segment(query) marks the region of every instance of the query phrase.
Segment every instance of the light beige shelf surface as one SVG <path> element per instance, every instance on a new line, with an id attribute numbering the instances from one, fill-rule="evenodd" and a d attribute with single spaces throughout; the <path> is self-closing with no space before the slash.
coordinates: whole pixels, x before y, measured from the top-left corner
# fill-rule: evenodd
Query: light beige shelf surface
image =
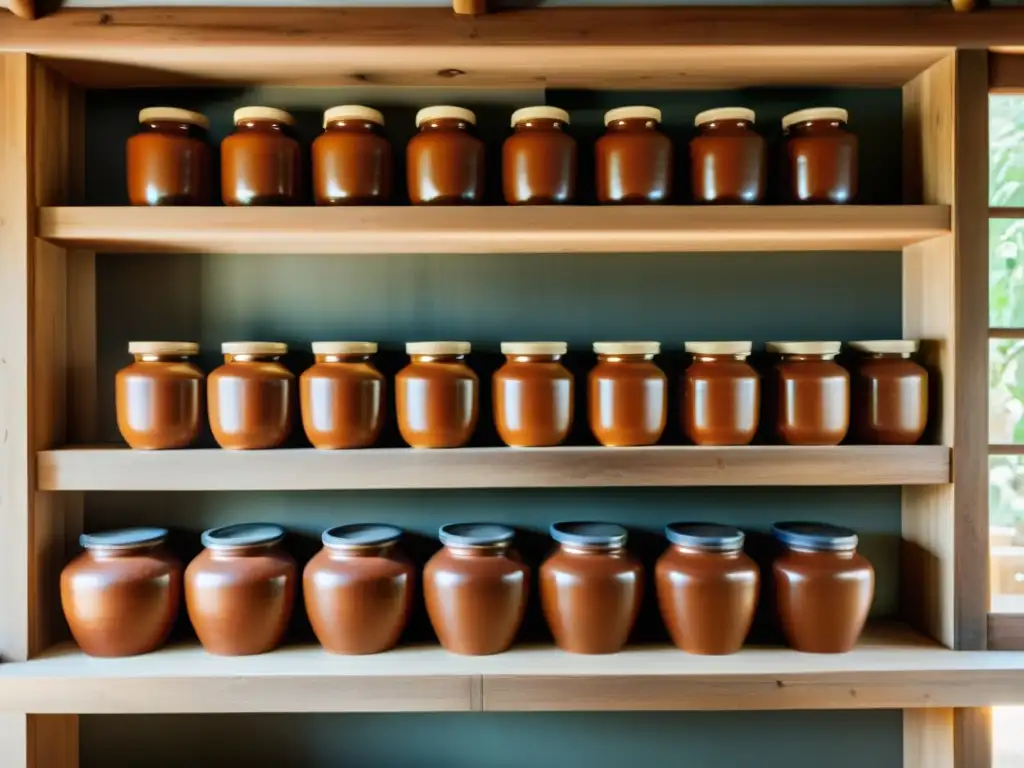
<path id="1" fill-rule="evenodd" d="M 427 253 L 620 252 L 675 252 L 813 250 L 894 250 L 950 232 L 949 206 L 741 206 L 421 207 L 58 207 L 41 209 L 38 236 L 67 247 L 109 252 L 311 253 L 346 254 Z"/>
<path id="2" fill-rule="evenodd" d="M 353 451 L 319 451 L 312 449 L 249 451 L 198 449 L 155 452 L 96 446 L 42 451 L 37 456 L 37 485 L 43 491 L 135 490 L 287 490 L 654 486 L 697 486 L 738 485 L 759 486 L 908 485 L 948 483 L 950 476 L 950 448 L 943 446 L 853 446 L 823 447 L 759 446 L 718 448 L 681 446 L 642 448 L 571 447 L 524 449 L 502 448 L 469 448 L 448 450 L 372 449 Z"/>

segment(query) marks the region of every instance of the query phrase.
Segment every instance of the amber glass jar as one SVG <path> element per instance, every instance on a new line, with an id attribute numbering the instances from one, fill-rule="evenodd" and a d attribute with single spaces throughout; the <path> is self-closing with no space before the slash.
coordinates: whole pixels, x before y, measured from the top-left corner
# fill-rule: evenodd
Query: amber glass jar
<path id="1" fill-rule="evenodd" d="M 845 438 L 849 425 L 850 403 L 850 379 L 848 371 L 833 360 L 840 350 L 840 342 L 769 342 L 767 350 L 781 355 L 780 361 L 775 365 L 776 409 L 776 433 L 783 443 L 794 445 L 837 445 Z"/>
<path id="2" fill-rule="evenodd" d="M 294 393 L 294 376 L 279 360 L 289 351 L 286 344 L 274 342 L 227 342 L 221 345 L 225 363 L 208 376 L 208 404 L 210 425 L 214 438 L 223 449 L 266 449 L 278 447 L 288 438 L 291 430 Z"/>
<path id="3" fill-rule="evenodd" d="M 785 139 L 790 192 L 794 201 L 808 203 L 851 203 L 856 196 L 858 180 L 858 138 L 847 129 L 848 113 L 844 108 L 812 108 L 798 111 L 785 116 L 781 121 Z"/>
<path id="4" fill-rule="evenodd" d="M 122 657 L 152 652 L 164 644 L 179 612 L 182 586 L 182 565 L 163 545 L 168 531 L 158 528 L 135 528 L 80 536 L 80 544 L 85 550 L 62 570 L 60 582 L 60 593 L 63 610 L 74 639 L 87 655 L 100 657 Z"/>
<path id="5" fill-rule="evenodd" d="M 763 200 L 766 184 L 765 140 L 754 130 L 755 114 L 753 110 L 742 108 L 720 108 L 699 113 L 694 120 L 699 133 L 690 143 L 692 194 L 695 202 L 722 204 L 757 203 Z"/>
<path id="6" fill-rule="evenodd" d="M 590 428 L 598 442 L 606 446 L 643 446 L 657 443 L 665 429 L 667 414 L 667 377 L 653 361 L 654 356 L 660 352 L 660 342 L 595 342 L 593 348 L 598 357 L 598 362 L 588 375 L 588 407 Z"/>
<path id="7" fill-rule="evenodd" d="M 643 587 L 642 565 L 626 550 L 627 532 L 622 526 L 602 523 L 553 523 L 549 532 L 559 546 L 542 564 L 539 578 L 541 602 L 544 615 L 558 647 L 571 653 L 590 654 L 608 654 L 617 652 L 626 644 L 639 612 Z"/>
<path id="8" fill-rule="evenodd" d="M 442 526 L 439 535 L 443 548 L 428 561 L 423 572 L 424 597 L 429 618 L 442 646 L 451 652 L 466 655 L 487 655 L 503 652 L 511 645 L 522 622 L 529 590 L 529 571 L 511 545 L 515 531 L 503 525 L 465 523 Z"/>
<path id="9" fill-rule="evenodd" d="M 595 172 L 598 203 L 629 204 L 662 203 L 668 200 L 672 191 L 673 150 L 670 138 L 659 130 L 661 111 L 655 108 L 638 106 L 617 108 L 609 111 L 604 116 L 606 131 L 595 144 Z"/>
<path id="10" fill-rule="evenodd" d="M 452 205 L 481 203 L 484 195 L 485 161 L 485 144 L 475 133 L 476 115 L 470 110 L 452 106 L 437 106 L 421 109 L 416 116 L 417 134 L 407 143 L 407 182 L 410 201 L 413 205 L 426 204 Z"/>
<path id="11" fill-rule="evenodd" d="M 265 653 L 277 647 L 284 636 L 293 608 L 297 577 L 297 564 L 283 548 L 284 531 L 280 526 L 268 524 L 240 524 L 208 530 L 202 534 L 203 551 L 190 563 L 185 573 L 185 596 L 188 615 L 200 642 L 206 651 L 217 655 L 238 656 Z"/>
<path id="12" fill-rule="evenodd" d="M 495 423 L 501 439 L 509 446 L 530 447 L 557 446 L 566 439 L 573 420 L 573 375 L 559 362 L 567 350 L 566 342 L 503 342 L 500 348 L 507 361 L 493 376 L 492 393 Z"/>
<path id="13" fill-rule="evenodd" d="M 166 107 L 154 107 L 141 110 L 139 114 L 140 127 L 138 132 L 128 140 L 126 148 L 127 188 L 131 205 L 210 205 L 212 197 L 212 154 L 208 137 L 209 120 L 201 114 L 181 109 Z"/>
<path id="14" fill-rule="evenodd" d="M 565 110 L 546 106 L 517 109 L 510 120 L 515 133 L 505 140 L 503 147 L 503 190 L 506 204 L 551 204 L 571 202 L 575 196 L 577 165 L 577 148 L 575 140 L 566 132 L 570 117 Z"/>
<path id="15" fill-rule="evenodd" d="M 354 524 L 329 529 L 322 534 L 323 549 L 309 561 L 303 572 L 303 591 L 307 615 L 318 640 L 328 652 L 343 654 L 372 654 L 388 650 L 397 643 L 410 615 L 415 581 L 415 567 L 395 546 L 403 533 L 393 526 L 376 524 Z"/>
<path id="16" fill-rule="evenodd" d="M 265 107 L 243 107 L 234 112 L 235 131 L 221 142 L 221 176 L 222 198 L 225 205 L 291 205 L 299 202 L 301 195 L 301 159 L 299 143 L 294 134 L 294 118 L 286 111 Z"/>
<path id="17" fill-rule="evenodd" d="M 452 448 L 464 446 L 472 436 L 478 417 L 478 377 L 464 361 L 471 348 L 469 342 L 410 342 L 405 346 L 412 361 L 395 376 L 396 406 L 399 430 L 404 440 L 413 448 Z"/>
<path id="18" fill-rule="evenodd" d="M 759 421 L 760 389 L 759 376 L 747 360 L 752 348 L 752 342 L 687 342 L 684 349 L 693 356 L 693 361 L 684 374 L 682 392 L 682 426 L 687 437 L 697 445 L 727 446 L 732 445 L 748 445 L 755 435 Z"/>
<path id="19" fill-rule="evenodd" d="M 149 450 L 183 448 L 191 444 L 199 434 L 204 374 L 188 359 L 199 352 L 198 344 L 191 342 L 160 342 L 132 341 L 127 351 L 134 356 L 134 362 L 116 373 L 115 380 L 116 415 L 120 433 L 131 448 Z"/>
<path id="20" fill-rule="evenodd" d="M 744 534 L 738 529 L 727 525 L 675 523 L 666 527 L 665 533 L 670 545 L 657 562 L 655 580 L 661 616 L 675 645 L 685 652 L 704 655 L 719 655 L 735 653 L 741 648 L 753 622 L 759 590 L 759 571 L 755 562 L 743 552 Z"/>
<path id="21" fill-rule="evenodd" d="M 773 569 L 778 615 L 788 643 L 795 650 L 814 653 L 840 653 L 848 651 L 854 646 L 864 626 L 873 599 L 874 587 L 874 571 L 869 562 L 856 551 L 858 536 L 849 529 L 830 525 L 810 523 L 779 523 L 772 527 L 773 533 L 783 548 L 783 553 L 773 562 Z"/>
<path id="22" fill-rule="evenodd" d="M 384 376 L 375 368 L 370 359 L 377 351 L 377 344 L 370 342 L 314 342 L 311 347 L 315 357 L 315 364 L 301 374 L 299 382 L 301 414 L 305 433 L 315 449 L 342 449 L 368 447 L 374 444 L 379 436 L 384 421 L 386 384 Z"/>
<path id="23" fill-rule="evenodd" d="M 364 106 L 344 105 L 326 110 L 324 116 L 324 132 L 312 144 L 313 201 L 319 205 L 368 205 L 386 203 L 391 195 L 393 179 L 393 161 L 391 144 L 383 134 L 384 118 L 379 111 Z"/>
<path id="24" fill-rule="evenodd" d="M 853 413 L 852 418 L 854 433 L 861 442 L 872 444 L 910 445 L 917 443 L 921 438 L 927 425 L 928 411 L 928 374 L 926 369 L 911 359 L 911 355 L 918 351 L 918 342 L 911 340 L 852 341 L 850 346 L 864 355 L 857 366 L 853 378 Z"/>

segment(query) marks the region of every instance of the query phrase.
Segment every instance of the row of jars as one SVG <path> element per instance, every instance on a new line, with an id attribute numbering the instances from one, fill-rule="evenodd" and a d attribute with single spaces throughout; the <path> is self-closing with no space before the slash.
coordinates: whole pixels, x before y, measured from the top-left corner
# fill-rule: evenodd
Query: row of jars
<path id="1" fill-rule="evenodd" d="M 282 642 L 293 610 L 300 575 L 295 561 L 283 547 L 284 529 L 272 524 L 245 524 L 207 530 L 202 536 L 203 551 L 183 571 L 180 561 L 164 547 L 165 529 L 132 529 L 81 536 L 83 551 L 61 574 L 61 601 L 72 635 L 86 654 L 108 658 L 153 652 L 165 642 L 179 611 L 182 588 L 188 617 L 201 644 L 210 653 L 233 656 L 270 652 Z M 398 545 L 402 530 L 389 525 L 363 524 L 331 528 L 322 534 L 323 549 L 308 562 L 301 575 L 305 609 L 317 639 L 328 652 L 371 655 L 395 646 L 408 622 L 419 573 Z M 424 566 L 421 586 L 428 616 L 442 647 L 460 655 L 485 655 L 503 652 L 513 644 L 526 610 L 531 574 L 513 546 L 514 530 L 504 525 L 467 523 L 442 526 L 438 535 L 443 546 Z M 543 614 L 558 647 L 573 654 L 611 654 L 624 648 L 641 608 L 644 566 L 627 548 L 627 529 L 607 523 L 555 523 L 549 533 L 558 546 L 539 568 L 539 591 Z M 674 643 L 685 652 L 708 655 L 734 653 L 742 647 L 753 622 L 759 593 L 760 569 L 744 551 L 744 533 L 734 527 L 712 524 L 671 524 L 665 530 L 669 545 L 654 567 L 659 612 Z M 857 549 L 857 535 L 848 529 L 812 523 L 780 523 L 772 527 L 783 552 L 772 563 L 775 608 L 788 644 L 798 651 L 836 654 L 851 650 L 862 630 L 874 595 L 874 571 Z"/>
<path id="2" fill-rule="evenodd" d="M 204 373 L 188 359 L 199 351 L 192 342 L 130 342 L 129 351 L 136 360 L 116 374 L 116 413 L 121 434 L 132 449 L 187 448 L 199 434 Z M 280 361 L 288 346 L 274 342 L 231 342 L 221 345 L 226 361 L 209 375 L 206 388 L 211 431 L 219 446 L 229 449 L 266 449 L 281 446 L 291 433 L 295 377 Z M 368 448 L 378 440 L 385 417 L 386 381 L 370 360 L 378 346 L 371 342 L 313 342 L 316 363 L 299 376 L 299 403 L 304 431 L 312 446 L 322 449 Z M 452 448 L 467 445 L 477 424 L 479 379 L 466 362 L 469 342 L 412 342 L 405 346 L 412 361 L 394 377 L 398 430 L 413 448 Z M 507 360 L 492 378 L 494 420 L 500 438 L 511 447 L 557 446 L 567 438 L 574 418 L 574 377 L 560 362 L 568 347 L 565 342 L 504 342 L 500 347 Z M 775 431 L 782 443 L 793 445 L 835 445 L 845 439 L 851 423 L 851 376 L 835 359 L 841 342 L 769 342 L 768 350 L 780 355 L 769 384 L 777 391 L 766 409 L 774 409 Z M 605 446 L 656 445 L 666 427 L 669 379 L 653 360 L 660 351 L 659 342 L 595 342 L 598 363 L 588 374 L 588 421 L 595 439 Z M 684 349 L 694 357 L 682 377 L 682 430 L 696 445 L 749 445 L 760 426 L 761 378 L 748 361 L 751 342 L 687 342 Z M 864 443 L 913 445 L 922 437 L 928 415 L 928 373 L 911 358 L 917 341 L 863 341 L 850 345 L 863 353 L 856 370 L 852 401 L 856 436 Z"/>
<path id="3" fill-rule="evenodd" d="M 157 106 L 140 111 L 141 130 L 127 142 L 128 195 L 133 205 L 209 205 L 212 200 L 212 157 L 206 116 L 182 109 Z M 289 205 L 303 199 L 302 160 L 292 114 L 269 107 L 244 107 L 234 112 L 235 129 L 220 146 L 221 199 L 225 205 Z M 358 104 L 329 108 L 324 115 L 324 132 L 312 144 L 312 185 L 314 202 L 327 205 L 364 205 L 388 202 L 394 182 L 392 146 L 383 134 L 384 119 L 379 111 Z M 476 204 L 484 200 L 485 145 L 475 132 L 476 115 L 470 110 L 450 105 L 421 109 L 416 116 L 417 133 L 406 146 L 408 196 L 413 204 Z M 666 203 L 673 194 L 673 143 L 660 129 L 661 111 L 651 106 L 613 108 L 603 116 L 607 131 L 595 144 L 595 191 L 600 204 Z M 754 128 L 755 112 L 741 107 L 705 110 L 694 119 L 699 133 L 690 143 L 692 196 L 695 202 L 725 204 L 762 202 L 767 182 L 766 144 Z M 518 109 L 511 117 L 514 133 L 502 144 L 503 197 L 508 204 L 568 204 L 577 198 L 577 143 L 567 132 L 569 113 L 553 106 Z M 813 108 L 791 113 L 782 119 L 786 150 L 785 172 L 791 201 L 809 203 L 848 203 L 857 189 L 857 137 L 847 129 L 848 113 L 840 108 Z"/>

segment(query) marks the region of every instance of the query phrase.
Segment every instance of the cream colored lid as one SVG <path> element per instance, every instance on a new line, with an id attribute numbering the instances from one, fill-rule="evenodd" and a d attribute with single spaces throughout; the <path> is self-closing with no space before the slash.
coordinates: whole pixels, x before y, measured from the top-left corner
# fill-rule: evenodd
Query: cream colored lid
<path id="1" fill-rule="evenodd" d="M 835 341 L 807 341 L 805 342 L 768 342 L 766 346 L 767 350 L 778 354 L 801 355 L 835 355 L 839 353 L 841 348 L 841 342 Z"/>
<path id="2" fill-rule="evenodd" d="M 511 117 L 511 124 L 513 127 L 522 122 L 538 119 L 556 120 L 568 124 L 570 121 L 569 113 L 562 109 L 556 107 L 546 106 L 536 106 L 518 109 L 514 111 Z"/>
<path id="3" fill-rule="evenodd" d="M 738 107 L 726 107 L 708 110 L 698 113 L 694 121 L 695 126 L 699 126 L 706 123 L 725 120 L 742 120 L 755 123 L 755 112 L 750 109 Z"/>
<path id="4" fill-rule="evenodd" d="M 912 354 L 918 351 L 919 347 L 919 342 L 915 340 L 869 340 L 867 341 L 855 341 L 849 342 L 849 346 L 859 351 L 871 354 Z"/>
<path id="5" fill-rule="evenodd" d="M 312 343 L 312 352 L 316 355 L 366 355 L 375 354 L 378 350 L 378 344 L 374 342 L 350 341 L 321 341 Z"/>
<path id="6" fill-rule="evenodd" d="M 128 353 L 134 355 L 161 355 L 192 356 L 198 354 L 199 346 L 197 342 L 174 341 L 130 341 L 128 345 Z"/>
<path id="7" fill-rule="evenodd" d="M 566 342 L 502 342 L 500 347 L 502 354 L 509 355 L 562 355 L 566 354 L 568 346 Z"/>
<path id="8" fill-rule="evenodd" d="M 799 123 L 817 120 L 828 120 L 833 121 L 837 120 L 844 123 L 848 122 L 848 111 L 842 108 L 824 107 L 801 110 L 788 114 L 782 118 L 782 128 L 786 129 L 792 125 Z"/>
<path id="9" fill-rule="evenodd" d="M 438 356 L 461 355 L 469 354 L 471 350 L 471 343 L 463 341 L 428 341 L 426 342 L 408 342 L 406 345 L 406 351 L 408 355 Z"/>
<path id="10" fill-rule="evenodd" d="M 196 125 L 205 129 L 209 129 L 209 119 L 200 113 L 178 108 L 168 107 L 150 107 L 140 110 L 139 115 L 139 123 L 145 123 L 155 121 L 166 121 L 181 122 Z"/>
<path id="11" fill-rule="evenodd" d="M 287 344 L 276 342 L 268 342 L 247 341 L 243 342 L 224 342 L 221 346 L 222 354 L 239 355 L 280 355 L 288 353 L 288 348 Z"/>
<path id="12" fill-rule="evenodd" d="M 660 109 L 652 107 L 642 106 L 626 106 L 612 109 L 605 113 L 604 122 L 606 126 L 612 122 L 620 120 L 631 119 L 640 119 L 653 120 L 660 123 L 662 119 L 662 113 Z"/>
<path id="13" fill-rule="evenodd" d="M 385 124 L 384 117 L 378 110 L 364 106 L 356 105 L 343 105 L 330 108 L 325 111 L 323 122 L 325 128 L 331 122 L 345 119 L 362 120 L 375 123 L 382 126 Z"/>
<path id="14" fill-rule="evenodd" d="M 416 128 L 420 127 L 423 123 L 438 119 L 457 119 L 476 125 L 476 116 L 471 110 L 455 106 L 445 105 L 427 107 L 419 110 L 416 115 L 415 122 Z"/>
<path id="15" fill-rule="evenodd" d="M 660 353 L 660 342 L 654 341 L 602 341 L 593 343 L 593 351 L 598 354 L 607 355 L 652 355 Z"/>
<path id="16" fill-rule="evenodd" d="M 684 348 L 687 353 L 698 355 L 731 355 L 736 356 L 741 355 L 746 356 L 752 353 L 752 342 L 748 341 L 701 341 L 699 342 L 685 342 Z"/>
<path id="17" fill-rule="evenodd" d="M 293 125 L 295 121 L 292 115 L 283 110 L 267 107 L 257 106 L 241 107 L 235 111 L 233 119 L 235 124 L 251 120 L 267 120 L 286 124 Z"/>

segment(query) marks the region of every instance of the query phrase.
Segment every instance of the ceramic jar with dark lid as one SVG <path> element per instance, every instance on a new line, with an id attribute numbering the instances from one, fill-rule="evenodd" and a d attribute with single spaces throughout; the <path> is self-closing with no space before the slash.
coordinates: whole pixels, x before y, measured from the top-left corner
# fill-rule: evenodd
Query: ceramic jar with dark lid
<path id="1" fill-rule="evenodd" d="M 464 361 L 471 349 L 470 342 L 454 341 L 435 342 L 410 342 L 405 346 L 411 362 L 395 376 L 396 407 L 399 430 L 404 440 L 413 448 L 453 448 L 463 446 L 470 440 L 478 420 L 478 377 Z"/>
<path id="2" fill-rule="evenodd" d="M 234 114 L 235 131 L 221 142 L 221 176 L 222 198 L 225 205 L 296 205 L 301 199 L 301 155 L 300 146 L 294 132 L 295 119 L 286 111 L 267 107 L 254 106 L 237 109 Z"/>
<path id="3" fill-rule="evenodd" d="M 697 445 L 727 446 L 732 445 L 748 445 L 756 434 L 760 416 L 760 377 L 747 360 L 752 348 L 751 342 L 685 342 L 685 350 L 694 357 L 683 376 L 681 413 L 684 433 Z"/>
<path id="4" fill-rule="evenodd" d="M 164 644 L 178 614 L 182 587 L 182 565 L 164 546 L 167 530 L 159 528 L 136 528 L 81 535 L 80 543 L 84 550 L 62 570 L 60 581 L 60 593 L 63 611 L 74 639 L 87 655 L 102 657 L 122 657 L 152 652 Z"/>
<path id="5" fill-rule="evenodd" d="M 316 363 L 301 374 L 299 382 L 301 414 L 305 432 L 313 447 L 320 449 L 343 449 L 369 447 L 377 441 L 384 422 L 386 385 L 384 376 L 374 366 L 371 358 L 377 351 L 377 344 L 372 342 L 325 342 L 312 343 Z"/>
<path id="6" fill-rule="evenodd" d="M 808 342 L 768 342 L 767 350 L 781 356 L 775 366 L 773 383 L 776 393 L 776 433 L 783 443 L 794 445 L 838 445 L 845 437 L 849 428 L 850 406 L 850 375 L 835 359 L 841 348 L 841 343 L 830 341 L 812 341 Z"/>
<path id="7" fill-rule="evenodd" d="M 320 644 L 329 652 L 343 654 L 372 654 L 387 650 L 396 644 L 407 622 L 411 610 L 416 574 L 414 566 L 396 547 L 403 531 L 393 526 L 378 524 L 354 524 L 329 529 L 322 534 L 323 549 L 309 561 L 303 572 L 303 591 L 307 615 Z"/>
<path id="8" fill-rule="evenodd" d="M 640 562 L 626 550 L 628 534 L 622 526 L 604 523 L 563 522 L 552 524 L 549 535 L 560 545 L 544 562 L 540 570 L 540 594 L 543 612 L 558 647 L 571 653 L 590 654 L 608 654 L 618 652 L 626 643 L 639 613 L 643 588 L 643 570 Z"/>
<path id="9" fill-rule="evenodd" d="M 643 446 L 656 444 L 664 431 L 667 419 L 667 376 L 652 360 L 660 351 L 660 342 L 643 341 L 639 342 L 595 342 L 593 348 L 598 357 L 597 365 L 590 371 L 588 378 L 588 414 L 591 431 L 598 442 L 606 446 Z"/>
<path id="10" fill-rule="evenodd" d="M 200 113 L 169 107 L 152 107 L 141 110 L 139 114 L 140 129 L 128 141 L 126 147 L 127 186 L 129 199 L 132 205 L 209 205 L 212 200 L 212 153 L 209 141 L 209 120 Z"/>
<path id="11" fill-rule="evenodd" d="M 784 634 L 790 646 L 799 651 L 817 653 L 840 653 L 848 651 L 854 646 L 864 626 L 874 595 L 874 570 L 868 561 L 857 552 L 858 537 L 851 529 L 826 524 L 793 522 L 773 524 L 772 531 L 783 551 L 772 563 L 778 615 Z"/>
<path id="12" fill-rule="evenodd" d="M 521 108 L 512 113 L 511 122 L 514 132 L 503 144 L 502 176 L 504 197 L 507 204 L 554 204 L 571 202 L 576 195 L 577 149 L 575 140 L 567 133 L 569 114 L 564 110 L 548 106 Z"/>
<path id="13" fill-rule="evenodd" d="M 813 203 L 851 203 L 856 196 L 858 183 L 858 139 L 847 127 L 849 117 L 846 109 L 823 107 L 800 110 L 781 118 L 785 138 L 787 162 L 786 167 L 792 199 L 796 202 Z"/>
<path id="14" fill-rule="evenodd" d="M 234 525 L 208 530 L 202 534 L 203 551 L 190 563 L 185 573 L 185 597 L 189 617 L 200 642 L 208 652 L 219 655 L 236 656 L 264 653 L 277 647 L 284 636 L 293 608 L 297 577 L 297 565 L 283 547 L 285 531 L 278 525 L 255 523 Z"/>
<path id="15" fill-rule="evenodd" d="M 765 141 L 754 129 L 755 113 L 750 109 L 732 107 L 709 110 L 699 113 L 694 120 L 699 134 L 690 142 L 692 194 L 695 202 L 721 204 L 756 203 L 763 199 L 766 185 L 766 164 Z"/>
<path id="16" fill-rule="evenodd" d="M 199 434 L 202 405 L 204 374 L 190 359 L 199 353 L 199 345 L 193 342 L 131 341 L 127 349 L 134 357 L 133 363 L 118 371 L 115 377 L 115 400 L 118 429 L 130 448 L 150 450 L 184 448 L 191 444 Z"/>
<path id="17" fill-rule="evenodd" d="M 225 363 L 210 373 L 207 383 L 209 419 L 213 436 L 222 448 L 247 450 L 276 448 L 288 438 L 291 429 L 294 392 L 294 375 L 281 363 L 281 359 L 288 351 L 287 345 L 279 342 L 224 342 L 222 348 Z"/>
<path id="18" fill-rule="evenodd" d="M 415 205 L 428 204 L 451 205 L 481 203 L 484 195 L 485 161 L 485 144 L 476 134 L 476 115 L 470 110 L 453 106 L 435 106 L 422 109 L 416 115 L 417 134 L 407 143 L 407 183 L 410 202 Z"/>
<path id="19" fill-rule="evenodd" d="M 674 523 L 666 527 L 665 534 L 670 545 L 658 560 L 656 567 L 656 585 L 661 616 L 675 645 L 685 652 L 704 655 L 734 654 L 741 648 L 752 624 L 758 599 L 759 571 L 753 560 L 743 552 L 744 533 L 733 526 L 702 523 Z"/>
<path id="20" fill-rule="evenodd" d="M 659 128 L 662 117 L 661 109 L 643 106 L 614 108 L 604 115 L 606 131 L 595 144 L 595 172 L 598 203 L 642 204 L 667 202 L 672 192 L 673 158 L 672 142 Z"/>
<path id="21" fill-rule="evenodd" d="M 573 422 L 573 376 L 560 362 L 567 349 L 566 342 L 502 342 L 501 351 L 507 362 L 493 374 L 492 391 L 495 424 L 502 440 L 509 446 L 533 447 L 554 446 L 561 444 L 566 438 Z"/>
<path id="22" fill-rule="evenodd" d="M 853 376 L 853 403 L 852 424 L 857 440 L 871 444 L 910 445 L 919 442 L 926 428 L 928 416 L 928 371 L 911 358 L 917 352 L 919 343 L 912 340 L 851 341 L 850 346 L 862 354 Z"/>
<path id="23" fill-rule="evenodd" d="M 438 537 L 444 546 L 426 564 L 423 574 L 424 597 L 429 618 L 442 646 L 452 652 L 465 655 L 488 655 L 505 651 L 513 642 L 523 619 L 529 588 L 529 571 L 512 546 L 514 531 L 506 526 L 480 523 L 442 525 Z"/>
<path id="24" fill-rule="evenodd" d="M 319 205 L 369 205 L 387 202 L 391 195 L 393 180 L 393 161 L 391 144 L 383 134 L 384 118 L 379 111 L 360 105 L 345 105 L 329 108 L 324 114 L 324 131 L 312 144 L 313 201 Z"/>

